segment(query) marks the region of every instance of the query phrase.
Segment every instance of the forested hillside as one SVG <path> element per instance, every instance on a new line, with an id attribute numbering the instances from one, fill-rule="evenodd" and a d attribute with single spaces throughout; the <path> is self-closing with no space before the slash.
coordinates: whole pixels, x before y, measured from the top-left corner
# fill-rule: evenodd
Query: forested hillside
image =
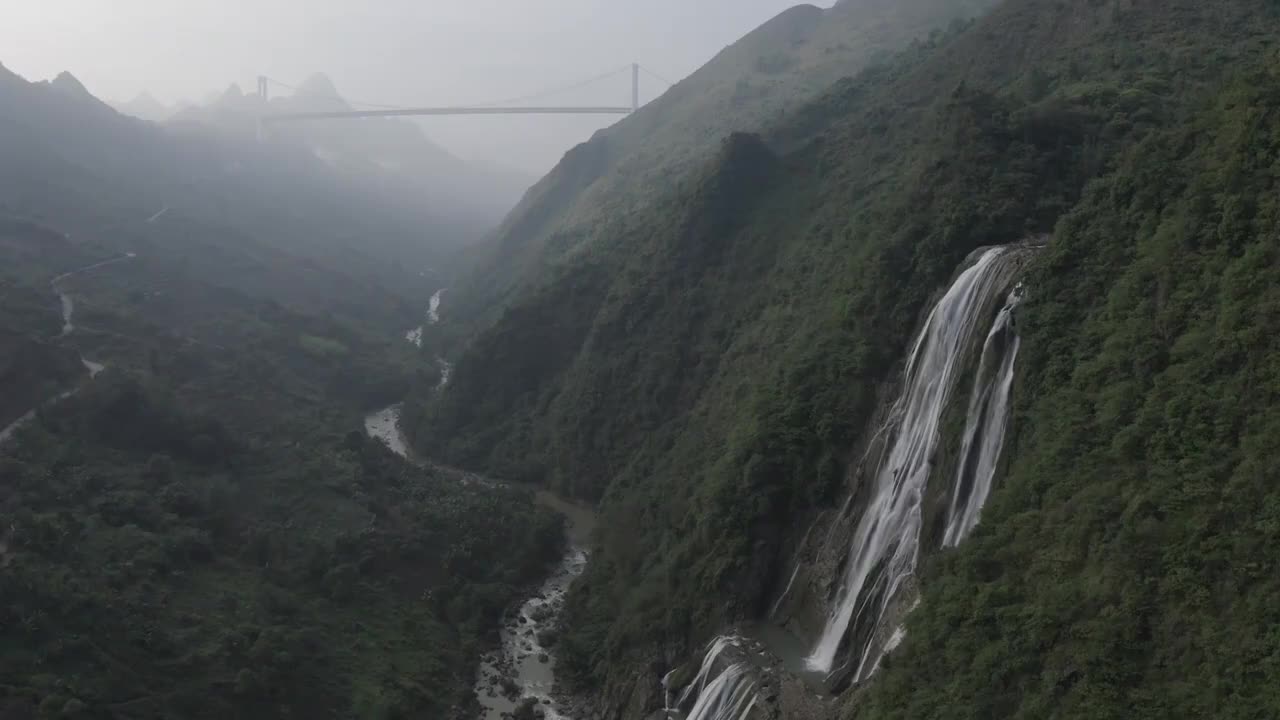
<path id="1" fill-rule="evenodd" d="M 0 718 L 297 718 L 475 717 L 475 667 L 495 638 L 503 611 L 560 556 L 561 522 L 520 490 L 461 483 L 455 475 L 410 464 L 361 432 L 363 413 L 398 401 L 413 383 L 435 385 L 439 366 L 404 340 L 404 330 L 422 322 L 432 286 L 402 255 L 436 259 L 453 238 L 431 238 L 424 217 L 361 195 L 283 148 L 242 146 L 201 136 L 179 136 L 115 114 L 66 75 L 51 84 L 28 83 L 0 68 L 0 516 Z"/>
<path id="2" fill-rule="evenodd" d="M 1007 0 L 983 17 L 922 39 L 759 126 L 728 137 L 686 177 L 637 197 L 569 233 L 511 252 L 501 272 L 534 273 L 525 285 L 474 314 L 491 316 L 460 356 L 452 386 L 410 410 L 415 442 L 424 450 L 503 475 L 536 480 L 602 502 L 604 519 L 588 573 L 574 591 L 563 657 L 579 686 L 618 718 L 639 718 L 662 706 L 661 672 L 697 662 L 701 644 L 734 623 L 762 619 L 785 584 L 790 552 L 820 510 L 837 508 L 851 490 L 844 482 L 928 303 L 973 249 L 1047 234 L 1050 244 L 1029 275 L 1013 436 L 996 491 L 973 540 L 924 564 L 921 608 L 870 690 L 850 693 L 842 713 L 864 717 L 1065 717 L 1266 716 L 1278 707 L 1265 668 L 1278 654 L 1265 549 L 1273 539 L 1275 494 L 1266 482 L 1273 277 L 1276 71 L 1280 8 L 1266 0 L 1191 2 Z M 577 148 L 544 186 L 566 194 L 534 216 L 540 232 L 561 222 L 557 209 L 611 165 L 601 143 Z M 947 426 L 942 448 L 954 454 L 960 427 Z"/>
<path id="3" fill-rule="evenodd" d="M 475 663 L 499 617 L 522 584 L 538 578 L 555 555 L 560 525 L 516 493 L 472 486 L 413 468 L 370 439 L 315 420 L 285 445 L 230 431 L 215 414 L 199 416 L 164 392 L 162 378 L 140 383 L 108 371 L 75 397 L 52 406 L 35 424 L 22 429 L 0 463 L 6 525 L 1 544 L 6 583 L 0 593 L 0 630 L 6 645 L 0 657 L 0 712 L 11 718 L 60 717 L 386 717 L 416 712 L 436 717 L 468 716 Z M 287 409 L 262 387 L 228 387 Z"/>
<path id="4" fill-rule="evenodd" d="M 471 255 L 476 266 L 462 286 L 452 290 L 450 321 L 469 331 L 484 328 L 521 289 L 540 284 L 548 262 L 585 247 L 615 221 L 645 209 L 672 187 L 689 181 L 731 132 L 754 132 L 790 115 L 835 82 L 900 49 L 913 39 L 923 37 L 993 6 L 993 0 L 841 0 L 828 10 L 802 4 L 783 13 L 729 47 L 655 101 L 569 152 L 555 169 L 533 187 L 492 238 Z"/>
<path id="5" fill-rule="evenodd" d="M 926 577 L 934 590 L 911 619 L 904 653 L 890 664 L 855 717 L 931 717 L 1246 718 L 1271 716 L 1280 706 L 1274 679 L 1280 665 L 1280 616 L 1271 548 L 1280 540 L 1280 498 L 1274 486 L 1280 377 L 1276 358 L 1280 308 L 1277 184 L 1280 167 L 1280 81 L 1272 61 L 1243 66 L 1189 120 L 1140 142 L 1060 221 L 1052 249 L 1029 281 L 1036 297 L 1023 321 L 1029 355 L 1021 384 L 1017 442 L 1003 490 L 988 507 L 974 537 L 959 552 L 939 558 Z"/>
<path id="6" fill-rule="evenodd" d="M 476 718 L 484 691 L 527 719 L 572 708 L 572 720 L 857 720 L 953 718 L 1268 718 L 1280 716 L 1280 585 L 1272 557 L 1280 537 L 1280 448 L 1280 4 L 1271 0 L 846 0 L 828 10 L 797 6 L 740 40 L 656 102 L 571 151 L 477 254 L 436 325 L 442 280 L 429 273 L 461 240 L 426 199 L 386 191 L 295 138 L 247 145 L 237 93 L 167 129 L 118 115 L 68 75 L 33 84 L 0 67 L 0 718 Z M 599 506 L 589 547 L 523 490 L 472 475 L 536 483 Z M 969 422 L 1004 407 L 982 431 L 990 484 L 964 534 L 951 535 L 949 500 L 977 492 Z M 407 393 L 402 416 L 419 465 L 360 432 L 366 412 L 391 413 Z M 1017 255 L 972 303 L 946 303 L 988 256 Z M 364 167 L 399 151 L 337 133 Z M 989 347 L 999 347 L 1007 404 L 990 400 Z M 494 669 L 528 660 L 541 696 Z M 933 333 L 968 323 L 949 347 Z M 414 135 L 424 166 L 441 159 Z M 887 447 L 913 444 L 910 467 Z"/>

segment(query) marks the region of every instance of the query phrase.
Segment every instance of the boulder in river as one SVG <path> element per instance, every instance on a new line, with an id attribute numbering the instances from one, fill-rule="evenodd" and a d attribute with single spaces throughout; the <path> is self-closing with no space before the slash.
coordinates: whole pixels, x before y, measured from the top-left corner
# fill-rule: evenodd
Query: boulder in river
<path id="1" fill-rule="evenodd" d="M 545 717 L 545 712 L 538 702 L 535 698 L 526 698 L 516 707 L 512 714 L 513 720 L 540 720 Z"/>

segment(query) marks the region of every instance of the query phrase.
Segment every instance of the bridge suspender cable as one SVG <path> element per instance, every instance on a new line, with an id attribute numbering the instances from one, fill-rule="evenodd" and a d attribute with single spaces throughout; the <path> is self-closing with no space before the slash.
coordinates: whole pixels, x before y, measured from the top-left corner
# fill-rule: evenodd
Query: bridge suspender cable
<path id="1" fill-rule="evenodd" d="M 289 121 L 370 117 L 446 115 L 554 114 L 630 114 L 640 107 L 639 88 L 641 71 L 669 86 L 674 84 L 638 64 L 631 64 L 575 83 L 516 98 L 463 106 L 417 107 L 366 102 L 344 99 L 347 104 L 372 109 L 326 112 L 283 113 L 263 116 L 260 122 L 269 123 Z M 566 106 L 562 105 L 510 106 L 516 103 L 523 103 L 580 88 L 629 71 L 632 81 L 631 106 Z M 266 100 L 270 83 L 288 90 L 297 91 L 296 87 L 267 76 L 260 76 L 258 80 L 259 94 Z"/>

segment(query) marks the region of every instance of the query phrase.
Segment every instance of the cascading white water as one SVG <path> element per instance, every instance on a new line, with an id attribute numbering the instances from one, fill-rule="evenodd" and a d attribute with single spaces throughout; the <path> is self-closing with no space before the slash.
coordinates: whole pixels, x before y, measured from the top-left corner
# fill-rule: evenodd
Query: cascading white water
<path id="1" fill-rule="evenodd" d="M 1009 404 L 1020 341 L 1014 326 L 1014 312 L 1023 299 L 1023 289 L 1020 283 L 1010 294 L 986 338 L 967 413 L 966 426 L 952 493 L 943 545 L 953 547 L 966 538 L 975 525 L 990 493 L 996 470 L 1004 445 L 1009 414 Z"/>
<path id="2" fill-rule="evenodd" d="M 442 288 L 436 291 L 430 299 L 428 311 L 428 323 L 433 325 L 438 323 L 440 318 L 439 311 L 443 296 L 447 289 Z"/>
<path id="3" fill-rule="evenodd" d="M 671 698 L 671 681 L 678 668 L 673 668 L 665 674 L 661 680 L 661 686 L 663 689 L 663 702 L 664 700 L 663 715 L 664 718 L 670 718 L 672 710 Z"/>
<path id="4" fill-rule="evenodd" d="M 770 619 L 776 615 L 778 610 L 789 595 L 800 570 L 801 564 L 798 560 L 794 567 L 787 584 L 784 590 L 774 603 L 769 613 Z"/>
<path id="5" fill-rule="evenodd" d="M 693 692 L 700 692 L 705 688 L 708 678 L 721 654 L 729 647 L 738 647 L 742 640 L 736 636 L 718 636 L 709 644 L 698 673 L 693 680 L 685 689 L 676 702 L 676 707 L 683 707 Z"/>
<path id="6" fill-rule="evenodd" d="M 440 319 L 439 311 L 443 296 L 448 288 L 443 288 L 436 291 L 430 299 L 427 317 L 427 325 L 436 325 Z M 437 357 L 436 361 L 440 369 L 440 379 L 437 385 L 437 390 L 443 389 L 449 382 L 453 368 L 451 363 L 441 357 Z M 420 326 L 406 332 L 405 339 L 420 349 L 423 345 L 425 326 Z"/>
<path id="7" fill-rule="evenodd" d="M 750 669 L 746 664 L 737 663 L 727 667 L 703 689 L 685 720 L 744 720 L 758 701 L 755 682 L 751 678 Z"/>
<path id="8" fill-rule="evenodd" d="M 448 288 L 440 288 L 430 297 L 429 306 L 427 312 L 427 325 L 434 325 L 438 323 L 440 319 L 439 311 L 443 296 Z M 419 326 L 405 333 L 405 339 L 421 349 L 424 337 L 424 326 Z"/>
<path id="9" fill-rule="evenodd" d="M 860 633 L 855 681 L 872 674 L 884 652 L 875 630 L 916 567 L 922 518 L 921 508 L 939 434 L 941 416 L 963 370 L 965 350 L 971 346 L 977 324 L 995 296 L 1007 286 L 1009 273 L 1019 252 L 1017 248 L 997 247 L 983 250 L 974 264 L 962 272 L 930 313 L 907 361 L 902 393 L 891 410 L 885 428 L 888 439 L 874 472 L 869 499 L 854 531 L 844 577 L 821 636 L 805 662 L 812 671 L 831 672 L 843 639 L 852 624 L 872 623 L 870 631 Z"/>
<path id="10" fill-rule="evenodd" d="M 716 666 L 726 649 L 741 647 L 742 639 L 735 636 L 721 636 L 712 641 L 705 655 L 698 673 L 676 702 L 674 708 L 683 708 L 696 691 L 697 696 L 684 720 L 744 720 L 759 700 L 750 665 L 740 662 L 730 663 L 713 676 Z"/>

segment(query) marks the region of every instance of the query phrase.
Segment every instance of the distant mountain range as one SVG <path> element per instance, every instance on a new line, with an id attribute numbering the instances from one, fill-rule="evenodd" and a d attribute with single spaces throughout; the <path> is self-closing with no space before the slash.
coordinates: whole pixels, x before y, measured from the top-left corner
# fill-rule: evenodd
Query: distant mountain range
<path id="1" fill-rule="evenodd" d="M 422 194 L 475 224 L 496 226 L 504 214 L 512 208 L 535 179 L 517 172 L 480 166 L 461 160 L 430 140 L 418 124 L 410 120 L 383 118 L 354 120 L 312 121 L 272 126 L 270 141 L 305 144 L 314 157 L 337 171 L 363 183 L 370 183 L 389 192 Z M 186 131 L 203 128 L 247 140 L 257 132 L 257 118 L 266 113 L 332 112 L 353 110 L 327 75 L 317 72 L 299 85 L 292 95 L 273 98 L 265 104 L 257 94 L 245 94 L 237 84 L 201 103 L 166 107 L 146 91 L 128 102 L 114 104 L 121 113 Z"/>
<path id="2" fill-rule="evenodd" d="M 23 218 L 117 252 L 134 249 L 140 240 L 138 222 L 166 208 L 166 233 L 155 233 L 153 252 L 198 263 L 213 282 L 313 310 L 345 302 L 330 271 L 341 273 L 364 288 L 369 283 L 403 292 L 416 306 L 420 292 L 423 307 L 437 279 L 423 274 L 443 270 L 460 248 L 482 236 L 491 225 L 477 213 L 458 209 L 454 200 L 433 196 L 420 185 L 385 177 L 382 183 L 334 168 L 296 137 L 265 142 L 188 117 L 159 125 L 121 114 L 89 93 L 77 79 L 66 72 L 50 81 L 30 82 L 0 66 L 0 216 Z M 309 264 L 316 269 L 303 274 L 289 269 Z M 271 267 L 270 273 L 247 272 L 248 268 Z"/>
<path id="3" fill-rule="evenodd" d="M 111 102 L 110 104 L 121 113 L 145 120 L 158 123 L 166 121 L 180 110 L 190 106 L 189 104 L 184 104 L 179 108 L 171 107 L 160 102 L 149 93 L 144 91 L 128 102 Z"/>

